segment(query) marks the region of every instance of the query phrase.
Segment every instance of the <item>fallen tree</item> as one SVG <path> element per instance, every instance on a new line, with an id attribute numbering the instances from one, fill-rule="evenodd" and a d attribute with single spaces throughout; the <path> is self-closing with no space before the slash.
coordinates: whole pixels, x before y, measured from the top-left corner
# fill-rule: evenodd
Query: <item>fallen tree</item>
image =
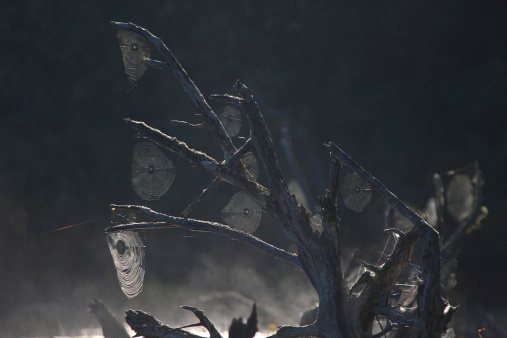
<path id="1" fill-rule="evenodd" d="M 213 175 L 213 181 L 185 210 L 182 217 L 167 215 L 138 205 L 112 205 L 113 212 L 132 211 L 143 215 L 148 221 L 114 225 L 106 229 L 107 233 L 180 227 L 195 231 L 217 233 L 242 242 L 295 266 L 304 272 L 318 294 L 319 305 L 315 321 L 299 327 L 281 326 L 274 337 L 380 337 L 390 333 L 414 332 L 418 337 L 439 337 L 446 332 L 448 323 L 457 310 L 441 295 L 441 251 L 452 247 L 458 238 L 476 222 L 480 215 L 480 198 L 476 199 L 475 211 L 468 216 L 464 226 L 458 229 L 443 246 L 439 232 L 386 188 L 382 183 L 333 143 L 325 144 L 330 153 L 328 186 L 319 198 L 321 223 L 317 231 L 305 207 L 289 192 L 288 185 L 282 172 L 268 126 L 249 88 L 238 80 L 234 86 L 238 95 L 220 94 L 209 97 L 244 110 L 250 131 L 248 138 L 237 148 L 217 115 L 171 52 L 160 39 L 145 29 L 130 23 L 111 22 L 114 28 L 118 29 L 127 75 L 132 82 L 140 78 L 148 66 L 168 71 L 174 75 L 202 116 L 203 124 L 195 125 L 182 121 L 172 121 L 177 125 L 207 128 L 212 132 L 224 156 L 223 160 L 216 159 L 140 121 L 125 119 L 125 123 L 134 129 L 143 138 L 171 151 Z M 396 242 L 386 261 L 379 265 L 363 262 L 364 271 L 351 287 L 347 283 L 347 271 L 343 271 L 340 238 L 340 219 L 338 214 L 337 201 L 341 169 L 345 166 L 350 168 L 362 184 L 355 187 L 357 193 L 372 189 L 382 196 L 392 209 L 407 219 L 413 226 L 407 232 L 393 227 L 385 230 L 396 238 Z M 220 183 L 227 183 L 236 187 L 256 203 L 279 224 L 297 248 L 293 253 L 274 246 L 249 233 L 223 224 L 187 217 L 194 207 Z M 126 321 L 139 334 L 148 337 L 195 337 L 181 328 L 172 328 L 162 324 L 150 315 L 142 312 L 129 310 Z M 406 301 L 400 302 L 401 295 L 393 296 L 393 290 L 413 261 L 418 263 L 419 271 L 409 294 L 405 294 Z M 266 179 L 267 185 L 260 184 L 241 160 L 249 153 L 254 154 Z M 218 331 L 200 310 L 192 307 L 183 307 L 198 316 L 199 322 L 190 326 L 200 325 L 207 329 L 211 337 L 220 337 Z M 480 191 L 482 181 L 477 170 L 476 191 Z M 150 59 L 152 51 L 160 55 L 160 60 Z M 376 321 L 383 324 L 376 332 L 373 325 Z M 437 212 L 441 213 L 442 203 L 438 199 Z"/>

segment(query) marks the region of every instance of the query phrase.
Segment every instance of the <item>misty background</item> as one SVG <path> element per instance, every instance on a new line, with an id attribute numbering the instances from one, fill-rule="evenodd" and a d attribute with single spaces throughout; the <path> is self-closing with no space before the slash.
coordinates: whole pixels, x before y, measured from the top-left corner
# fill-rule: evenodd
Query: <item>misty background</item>
<path id="1" fill-rule="evenodd" d="M 169 152 L 165 152 L 176 166 L 177 176 L 169 192 L 158 201 L 144 202 L 135 193 L 130 184 L 132 148 L 137 142 L 131 129 L 122 122 L 123 117 L 141 120 L 222 161 L 218 147 L 207 130 L 171 127 L 169 119 L 200 123 L 197 111 L 172 75 L 150 68 L 132 91 L 125 75 L 116 30 L 109 25 L 111 20 L 137 23 L 162 39 L 206 97 L 211 94 L 234 93 L 232 86 L 238 78 L 251 88 L 267 120 L 278 148 L 283 121 L 288 118 L 298 161 L 315 196 L 323 191 L 327 177 L 328 154 L 322 144 L 332 140 L 403 200 L 423 207 L 431 194 L 432 174 L 458 168 L 477 160 L 485 175 L 485 204 L 490 212 L 481 229 L 467 236 L 461 244 L 456 291 L 461 306 L 456 321 L 467 322 L 456 333 L 470 336 L 486 325 L 486 316 L 492 312 L 498 322 L 507 321 L 505 285 L 507 187 L 504 176 L 507 160 L 507 2 L 452 1 L 317 2 L 303 1 L 206 1 L 89 1 L 85 2 L 5 1 L 0 5 L 0 99 L 0 333 L 1 337 L 70 334 L 77 328 L 99 326 L 87 309 L 88 300 L 98 296 L 120 316 L 129 308 L 146 310 L 169 325 L 188 324 L 195 320 L 180 305 L 200 306 L 218 326 L 227 326 L 233 316 L 248 317 L 253 300 L 259 306 L 263 331 L 268 324 L 297 324 L 300 314 L 318 299 L 302 272 L 228 238 L 179 230 L 144 233 L 147 263 L 144 291 L 131 301 L 120 290 L 103 229 L 109 225 L 109 204 L 139 204 L 177 216 L 213 178 Z M 379 201 L 364 215 L 351 215 L 343 208 L 344 240 L 376 247 L 386 239 L 375 215 L 383 211 Z M 222 209 L 237 190 L 223 183 L 189 216 L 220 222 Z M 287 250 L 291 244 L 274 222 L 264 215 L 256 235 Z M 95 221 L 60 231 L 51 230 L 87 221 Z M 289 179 L 290 171 L 281 152 L 279 156 Z M 248 135 L 245 125 L 239 135 Z M 209 102 L 217 110 L 223 105 Z"/>

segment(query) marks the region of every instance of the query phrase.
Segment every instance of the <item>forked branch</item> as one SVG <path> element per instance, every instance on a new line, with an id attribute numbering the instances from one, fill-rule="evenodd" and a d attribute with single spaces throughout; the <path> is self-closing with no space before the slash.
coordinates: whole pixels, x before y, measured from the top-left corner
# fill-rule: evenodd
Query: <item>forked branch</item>
<path id="1" fill-rule="evenodd" d="M 213 111 L 206 101 L 204 97 L 179 63 L 172 53 L 159 38 L 150 33 L 148 30 L 131 23 L 111 22 L 112 26 L 118 29 L 137 34 L 145 39 L 163 58 L 165 62 L 157 62 L 154 60 L 146 60 L 148 64 L 161 68 L 167 67 L 174 75 L 189 97 L 202 115 L 205 122 L 217 140 L 224 153 L 225 157 L 227 158 L 234 153 L 236 149 L 231 140 L 217 116 Z"/>

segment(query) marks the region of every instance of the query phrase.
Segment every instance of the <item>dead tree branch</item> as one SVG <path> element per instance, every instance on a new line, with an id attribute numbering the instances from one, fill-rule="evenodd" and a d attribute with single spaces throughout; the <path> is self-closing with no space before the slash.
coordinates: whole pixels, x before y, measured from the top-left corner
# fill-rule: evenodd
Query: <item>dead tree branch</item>
<path id="1" fill-rule="evenodd" d="M 293 327 L 281 327 L 274 337 L 297 337 L 308 336 L 331 337 L 376 337 L 384 335 L 396 327 L 410 325 L 415 328 L 419 337 L 437 337 L 442 333 L 456 309 L 440 297 L 440 235 L 423 219 L 403 203 L 381 183 L 333 143 L 325 144 L 331 153 L 328 188 L 319 198 L 322 217 L 322 233 L 314 232 L 310 224 L 308 212 L 289 191 L 265 120 L 249 88 L 239 81 L 234 85 L 239 96 L 225 95 L 213 95 L 209 97 L 242 107 L 246 114 L 250 132 L 248 140 L 237 150 L 220 121 L 191 79 L 161 40 L 146 30 L 133 24 L 113 22 L 115 28 L 136 34 L 146 40 L 162 57 L 163 61 L 148 59 L 143 60 L 149 65 L 169 71 L 175 76 L 203 117 L 205 126 L 211 130 L 224 154 L 225 160 L 221 161 L 190 147 L 185 143 L 139 121 L 125 119 L 126 123 L 147 138 L 214 175 L 214 181 L 182 212 L 185 216 L 217 185 L 222 181 L 232 184 L 250 197 L 280 225 L 286 234 L 297 247 L 298 255 L 294 255 L 269 244 L 254 236 L 219 223 L 166 215 L 141 206 L 121 205 L 111 205 L 112 208 L 140 212 L 153 221 L 110 226 L 106 231 L 165 229 L 178 227 L 196 231 L 217 233 L 242 242 L 294 265 L 305 272 L 319 296 L 319 311 L 315 322 L 309 326 Z M 391 207 L 415 225 L 408 233 L 389 229 L 398 239 L 386 262 L 379 266 L 364 263 L 367 270 L 349 291 L 342 268 L 340 249 L 340 220 L 336 203 L 341 166 L 348 165 L 382 195 Z M 394 287 L 412 257 L 414 246 L 419 240 L 422 244 L 422 281 L 417 294 L 418 310 L 416 319 L 411 311 L 402 313 L 388 303 Z M 142 312 L 128 311 L 127 320 L 135 331 L 147 337 L 185 337 L 189 334 L 179 328 L 168 328 L 151 316 Z M 250 150 L 256 155 L 266 177 L 267 187 L 257 183 L 239 160 Z M 201 311 L 191 307 L 183 307 L 194 312 L 201 322 L 186 327 L 201 325 L 207 328 L 211 337 L 221 337 Z M 379 314 L 385 316 L 387 325 L 373 335 L 372 326 Z M 181 121 L 175 124 L 195 126 Z"/>
<path id="2" fill-rule="evenodd" d="M 201 93 L 171 52 L 159 38 L 153 35 L 145 29 L 131 23 L 111 22 L 111 25 L 117 29 L 135 33 L 146 39 L 154 49 L 162 55 L 164 62 L 157 62 L 157 67 L 168 67 L 202 115 L 205 122 L 217 140 L 226 158 L 233 154 L 236 150 L 231 140 L 217 116 L 210 107 Z M 151 60 L 146 60 L 149 65 Z"/>
<path id="3" fill-rule="evenodd" d="M 258 250 L 299 267 L 298 257 L 263 241 L 255 236 L 219 223 L 172 216 L 156 212 L 146 207 L 130 205 L 111 205 L 111 208 L 129 210 L 142 213 L 152 219 L 158 221 L 150 223 L 148 222 L 124 224 L 112 226 L 105 229 L 106 233 L 118 231 L 131 230 L 169 229 L 176 227 L 185 228 L 194 231 L 216 233 L 245 243 L 257 249 Z"/>
<path id="4" fill-rule="evenodd" d="M 142 336 L 148 338 L 158 338 L 162 337 L 173 338 L 203 338 L 202 336 L 196 335 L 184 330 L 181 328 L 173 328 L 162 324 L 161 322 L 151 315 L 142 311 L 134 310 L 128 310 L 126 313 L 126 320 L 130 327 L 136 332 L 136 336 Z M 184 327 L 200 326 L 200 324 L 193 324 Z M 222 336 L 219 335 L 210 337 L 218 338 Z"/>

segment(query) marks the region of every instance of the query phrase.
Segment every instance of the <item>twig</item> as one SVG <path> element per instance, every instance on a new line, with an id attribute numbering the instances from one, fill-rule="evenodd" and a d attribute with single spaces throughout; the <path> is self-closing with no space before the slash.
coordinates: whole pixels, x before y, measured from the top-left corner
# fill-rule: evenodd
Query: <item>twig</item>
<path id="1" fill-rule="evenodd" d="M 193 128 L 203 128 L 207 127 L 206 123 L 194 124 L 188 123 L 190 122 L 174 120 L 170 120 L 170 122 L 172 125 L 179 126 L 183 126 Z"/>
<path id="2" fill-rule="evenodd" d="M 226 103 L 241 107 L 244 104 L 244 100 L 238 97 L 233 96 L 228 94 L 213 94 L 209 96 L 209 98 L 214 100 L 226 102 Z"/>
<path id="3" fill-rule="evenodd" d="M 176 226 L 185 228 L 193 231 L 208 232 L 224 235 L 232 239 L 238 240 L 247 244 L 263 252 L 274 256 L 298 267 L 301 267 L 298 257 L 263 241 L 252 235 L 219 223 L 171 216 L 156 212 L 146 207 L 129 205 L 111 205 L 112 208 L 130 210 L 140 212 L 159 222 L 151 223 L 137 223 L 117 225 L 109 227 L 105 229 L 105 233 L 123 230 L 145 230 L 170 228 Z"/>
<path id="4" fill-rule="evenodd" d="M 203 311 L 200 310 L 194 307 L 188 306 L 181 306 L 181 308 L 188 310 L 194 313 L 194 314 L 199 320 L 199 324 L 207 329 L 210 335 L 210 338 L 222 338 L 222 337 L 208 318 L 204 315 Z"/>
<path id="5" fill-rule="evenodd" d="M 237 152 L 232 155 L 227 161 L 227 162 L 229 166 L 234 167 L 241 158 L 249 152 L 253 150 L 252 142 L 250 138 L 237 150 Z"/>
<path id="6" fill-rule="evenodd" d="M 216 177 L 208 187 L 202 191 L 202 193 L 189 205 L 186 208 L 182 213 L 183 217 L 185 217 L 194 209 L 197 204 L 201 202 L 201 200 L 207 196 L 210 192 L 216 188 L 221 181 L 221 179 L 217 177 Z"/>

